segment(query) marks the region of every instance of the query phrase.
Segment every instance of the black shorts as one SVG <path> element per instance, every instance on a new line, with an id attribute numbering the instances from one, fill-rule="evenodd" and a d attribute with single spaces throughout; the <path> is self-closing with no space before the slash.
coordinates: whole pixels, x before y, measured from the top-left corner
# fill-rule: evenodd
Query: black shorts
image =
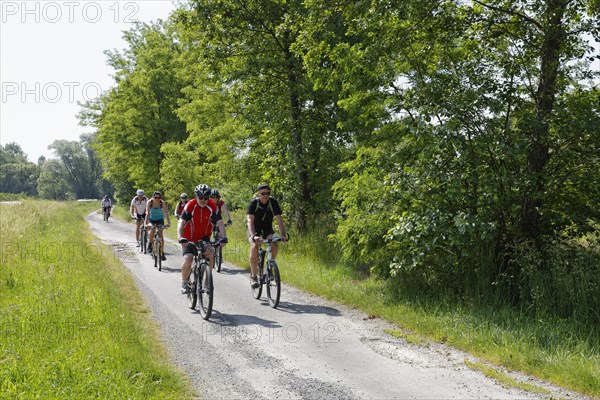
<path id="1" fill-rule="evenodd" d="M 182 250 L 182 255 L 184 256 L 187 254 L 193 254 L 195 257 L 198 253 L 198 251 L 197 246 L 191 243 L 187 243 L 187 245 L 182 247 L 183 251 Z M 211 238 L 206 237 L 202 240 L 207 241 L 211 240 L 209 239 Z"/>
<path id="2" fill-rule="evenodd" d="M 137 214 L 137 220 L 139 220 L 143 221 L 145 218 L 146 214 L 145 213 L 143 214 Z"/>
<path id="3" fill-rule="evenodd" d="M 164 225 L 164 219 L 156 220 L 151 220 L 151 219 L 148 221 L 152 224 L 160 226 Z"/>

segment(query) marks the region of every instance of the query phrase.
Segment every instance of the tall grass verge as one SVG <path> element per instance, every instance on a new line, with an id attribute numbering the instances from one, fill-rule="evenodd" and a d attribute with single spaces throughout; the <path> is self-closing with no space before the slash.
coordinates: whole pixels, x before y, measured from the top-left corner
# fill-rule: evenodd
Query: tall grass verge
<path id="1" fill-rule="evenodd" d="M 192 396 L 186 381 L 168 362 L 163 345 L 157 338 L 156 328 L 147 316 L 147 310 L 137 292 L 133 281 L 109 249 L 93 240 L 82 217 L 99 205 L 26 200 L 22 206 L 0 206 L 1 231 L 0 304 L 0 398 L 60 398 L 147 399 L 188 398 Z"/>

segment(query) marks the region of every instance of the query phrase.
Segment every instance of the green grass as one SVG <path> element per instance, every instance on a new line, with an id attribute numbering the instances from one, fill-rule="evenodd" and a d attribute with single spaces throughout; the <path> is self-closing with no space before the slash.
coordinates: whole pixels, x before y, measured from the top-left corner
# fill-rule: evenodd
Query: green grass
<path id="1" fill-rule="evenodd" d="M 0 398 L 33 398 L 56 399 L 70 398 L 137 399 L 189 398 L 194 397 L 184 376 L 169 364 L 164 346 L 158 338 L 156 326 L 147 315 L 148 311 L 129 274 L 106 247 L 98 243 L 90 234 L 83 217 L 98 204 L 79 204 L 72 202 L 52 202 L 27 199 L 22 206 L 0 206 L 1 233 L 0 296 Z"/>
<path id="2" fill-rule="evenodd" d="M 502 366 L 510 370 L 518 370 L 575 391 L 600 398 L 600 331 L 598 327 L 580 326 L 574 321 L 561 319 L 549 320 L 532 319 L 506 305 L 458 305 L 452 302 L 419 298 L 407 298 L 395 288 L 392 282 L 373 278 L 357 272 L 339 262 L 339 252 L 327 242 L 327 234 L 323 232 L 313 232 L 307 236 L 300 238 L 293 235 L 290 242 L 280 245 L 281 250 L 278 259 L 282 280 L 303 290 L 363 310 L 368 316 L 383 318 L 396 324 L 402 329 L 395 333 L 412 343 L 418 344 L 433 341 L 445 343 L 479 357 L 487 362 Z M 240 212 L 231 216 L 235 224 L 227 230 L 229 241 L 223 259 L 248 269 L 248 247 L 245 229 L 245 216 Z"/>

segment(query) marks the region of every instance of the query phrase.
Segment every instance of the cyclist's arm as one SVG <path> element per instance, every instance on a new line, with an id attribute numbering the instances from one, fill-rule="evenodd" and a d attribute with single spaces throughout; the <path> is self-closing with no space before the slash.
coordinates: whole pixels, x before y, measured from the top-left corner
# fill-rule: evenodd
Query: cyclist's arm
<path id="1" fill-rule="evenodd" d="M 221 208 L 223 214 L 227 216 L 227 221 L 230 222 L 231 220 L 231 218 L 227 207 L 225 203 L 224 202 Z"/>
<path id="2" fill-rule="evenodd" d="M 165 216 L 167 224 L 165 225 L 170 226 L 170 217 L 168 213 L 168 209 L 167 205 L 165 201 L 164 200 L 162 205 L 163 209 L 163 215 Z"/>
<path id="3" fill-rule="evenodd" d="M 150 207 L 152 203 L 150 200 L 149 202 L 147 202 L 145 211 L 144 224 L 146 226 L 148 225 L 150 212 Z"/>
<path id="4" fill-rule="evenodd" d="M 252 214 L 247 214 L 247 227 L 248 233 L 250 237 L 254 238 L 257 234 L 255 231 L 254 226 L 255 216 Z"/>
<path id="5" fill-rule="evenodd" d="M 281 238 L 282 241 L 287 241 L 287 236 L 284 225 L 283 219 L 281 214 L 275 216 L 282 240 Z"/>

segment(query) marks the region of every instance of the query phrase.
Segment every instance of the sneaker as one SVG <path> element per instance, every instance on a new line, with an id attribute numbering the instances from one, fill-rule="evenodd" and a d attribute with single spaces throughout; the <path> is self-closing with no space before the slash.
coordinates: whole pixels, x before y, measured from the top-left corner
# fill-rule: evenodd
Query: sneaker
<path id="1" fill-rule="evenodd" d="M 138 241 L 136 244 L 136 247 L 140 247 L 140 243 Z"/>
<path id="2" fill-rule="evenodd" d="M 250 278 L 250 281 L 252 288 L 258 288 L 260 285 L 256 276 Z"/>
<path id="3" fill-rule="evenodd" d="M 166 261 L 166 257 L 163 253 L 161 256 L 161 260 L 164 261 Z"/>
<path id="4" fill-rule="evenodd" d="M 185 294 L 189 293 L 191 289 L 188 281 L 182 281 L 181 294 Z"/>

